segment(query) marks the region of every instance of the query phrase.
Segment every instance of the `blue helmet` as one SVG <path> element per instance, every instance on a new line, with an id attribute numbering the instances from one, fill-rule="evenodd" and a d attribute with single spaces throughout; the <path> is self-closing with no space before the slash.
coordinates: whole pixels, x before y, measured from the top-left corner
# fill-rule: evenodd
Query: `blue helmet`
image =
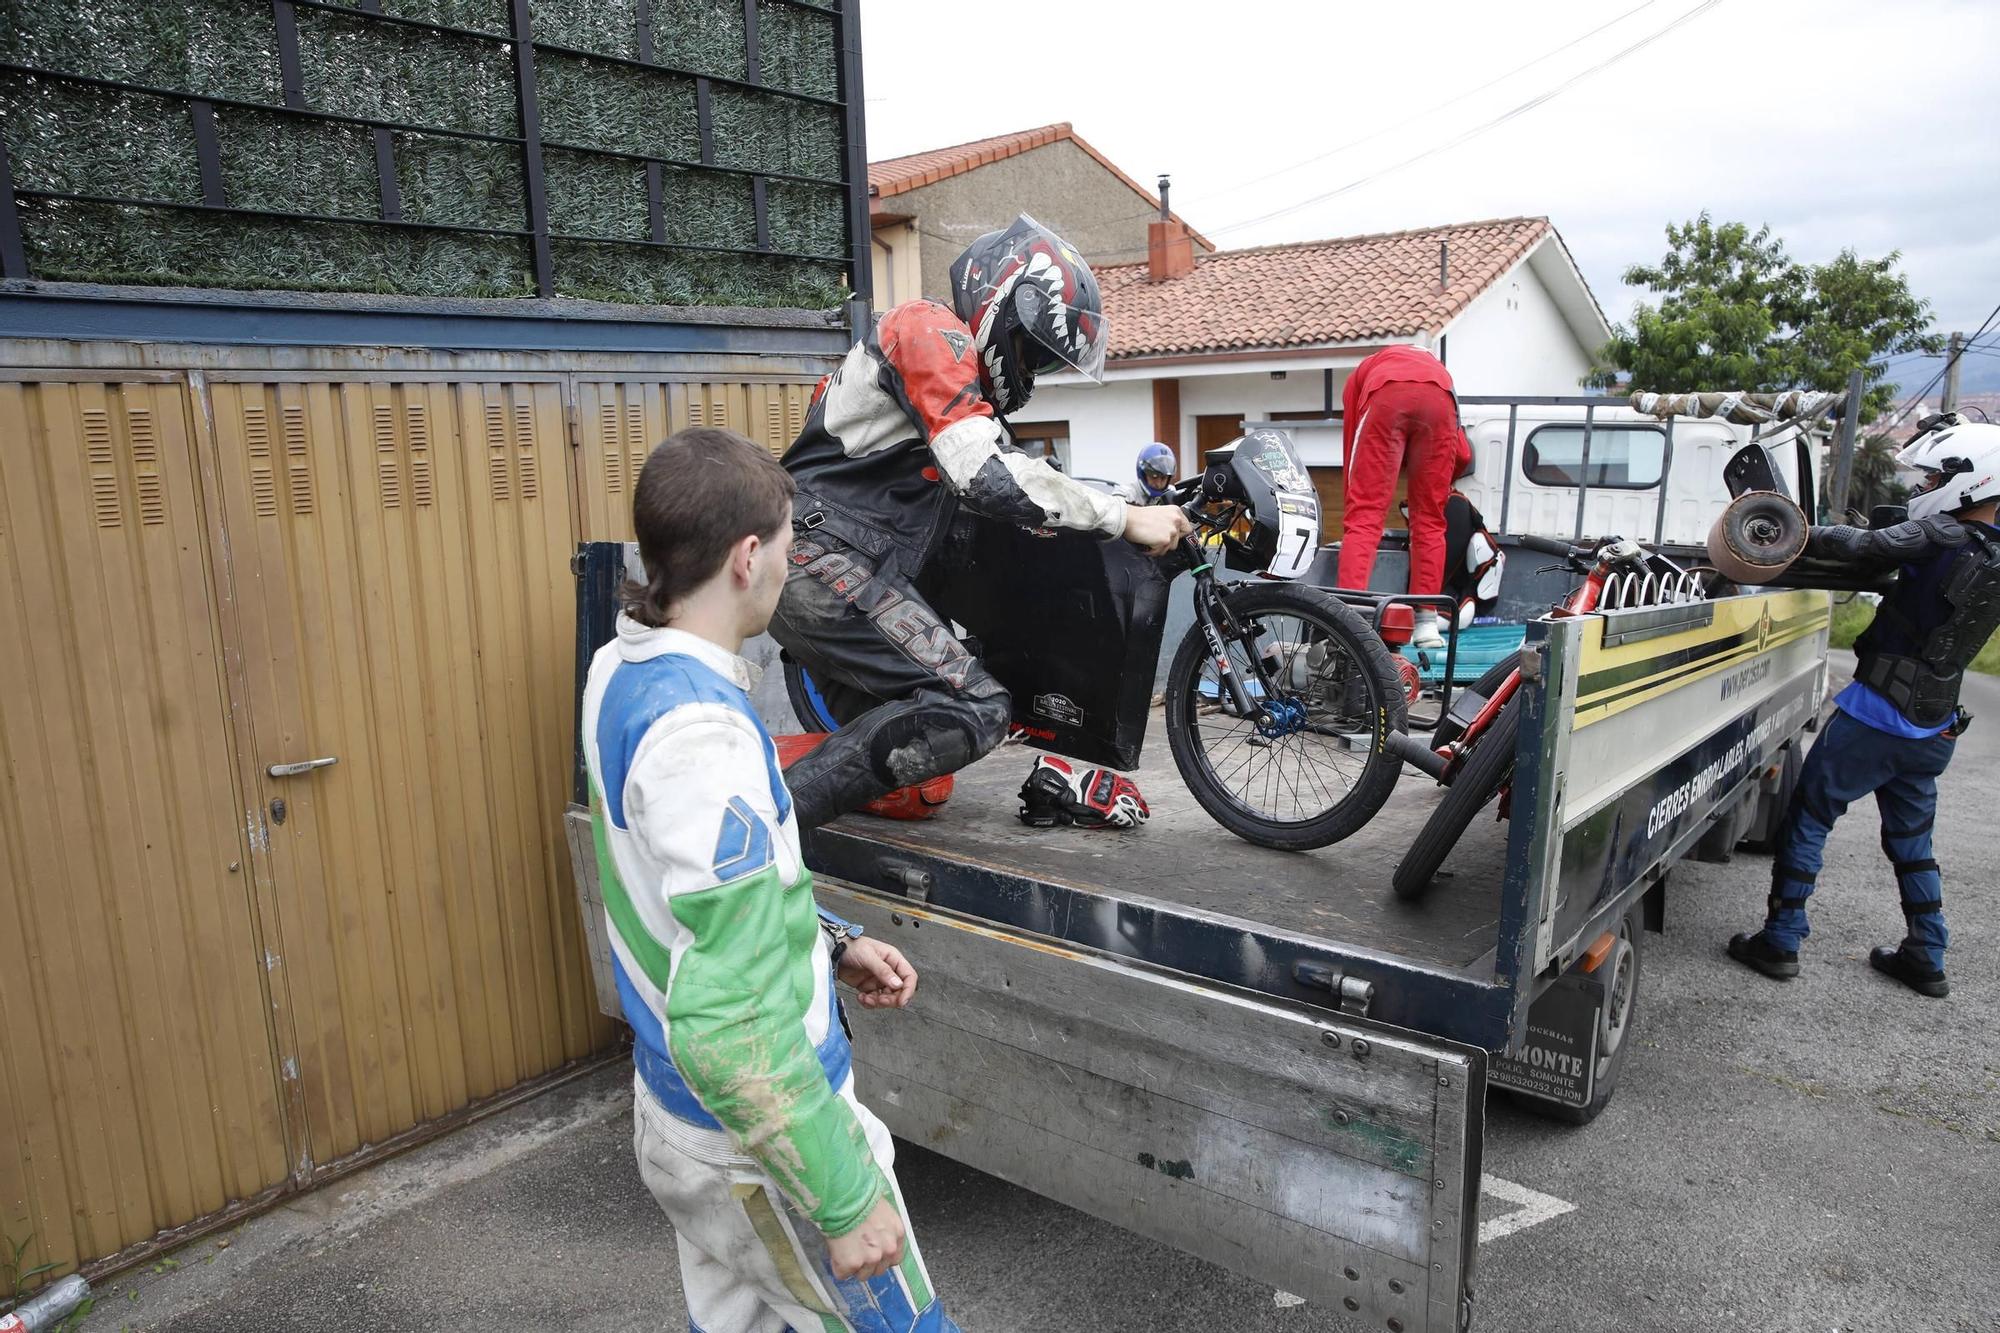
<path id="1" fill-rule="evenodd" d="M 1164 494 L 1172 482 L 1177 468 L 1177 461 L 1173 450 L 1163 443 L 1154 442 L 1141 449 L 1136 460 L 1135 472 L 1140 485 L 1147 495 L 1156 498 Z"/>

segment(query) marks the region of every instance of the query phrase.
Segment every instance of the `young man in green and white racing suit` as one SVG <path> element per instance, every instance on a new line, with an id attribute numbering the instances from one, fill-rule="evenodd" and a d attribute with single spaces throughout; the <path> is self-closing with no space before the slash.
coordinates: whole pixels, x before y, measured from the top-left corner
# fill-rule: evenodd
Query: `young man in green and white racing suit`
<path id="1" fill-rule="evenodd" d="M 899 952 L 818 911 L 800 854 L 797 822 L 772 741 L 750 704 L 751 667 L 738 655 L 743 639 L 762 631 L 786 581 L 793 483 L 768 453 L 729 431 L 693 428 L 666 440 L 647 460 L 635 493 L 635 524 L 648 578 L 627 588 L 628 610 L 590 668 L 581 717 L 599 865 L 623 1010 L 635 1033 L 635 1147 L 643 1179 L 675 1226 L 690 1328 L 700 1333 L 954 1333 L 904 1221 L 889 1132 L 857 1098 L 834 982 L 837 974 L 870 1007 L 907 1005 L 918 977 Z"/>

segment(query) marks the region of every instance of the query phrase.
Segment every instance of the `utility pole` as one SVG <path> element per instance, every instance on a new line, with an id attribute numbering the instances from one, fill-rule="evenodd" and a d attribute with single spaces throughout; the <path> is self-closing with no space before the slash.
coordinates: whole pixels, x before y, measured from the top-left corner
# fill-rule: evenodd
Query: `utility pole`
<path id="1" fill-rule="evenodd" d="M 1950 412 L 1956 409 L 1959 393 L 1959 371 L 1965 340 L 1963 333 L 1953 332 L 1949 339 L 1947 362 L 1945 367 L 1941 405 L 1941 412 Z"/>

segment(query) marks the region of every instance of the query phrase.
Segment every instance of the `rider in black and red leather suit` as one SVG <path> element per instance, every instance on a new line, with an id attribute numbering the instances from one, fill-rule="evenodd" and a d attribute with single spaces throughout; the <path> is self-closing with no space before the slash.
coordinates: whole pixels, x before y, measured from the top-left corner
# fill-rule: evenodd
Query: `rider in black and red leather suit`
<path id="1" fill-rule="evenodd" d="M 1080 255 L 1026 216 L 974 243 L 952 267 L 954 309 L 923 299 L 894 307 L 818 388 L 804 429 L 783 460 L 797 482 L 792 566 L 770 630 L 787 652 L 805 665 L 845 726 L 786 773 L 802 827 L 813 827 L 893 790 L 956 771 L 992 749 L 1006 734 L 1012 708 L 1007 692 L 928 605 L 914 582 L 935 553 L 960 504 L 984 517 L 1033 528 L 1072 528 L 1121 537 L 1159 555 L 1187 532 L 1187 518 L 1173 507 L 1142 508 L 1074 480 L 1011 445 L 999 418 L 1025 404 L 1037 375 L 1070 369 L 1099 378 L 1107 332 L 1095 279 Z"/>

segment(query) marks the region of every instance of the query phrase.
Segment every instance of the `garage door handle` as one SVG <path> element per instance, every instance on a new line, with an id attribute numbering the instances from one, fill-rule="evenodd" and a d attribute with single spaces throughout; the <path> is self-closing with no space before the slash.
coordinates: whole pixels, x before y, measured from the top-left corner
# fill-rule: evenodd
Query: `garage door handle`
<path id="1" fill-rule="evenodd" d="M 273 764 L 267 770 L 268 775 L 273 778 L 296 776 L 318 769 L 333 766 L 337 761 L 337 757 L 330 756 L 289 763 Z"/>

